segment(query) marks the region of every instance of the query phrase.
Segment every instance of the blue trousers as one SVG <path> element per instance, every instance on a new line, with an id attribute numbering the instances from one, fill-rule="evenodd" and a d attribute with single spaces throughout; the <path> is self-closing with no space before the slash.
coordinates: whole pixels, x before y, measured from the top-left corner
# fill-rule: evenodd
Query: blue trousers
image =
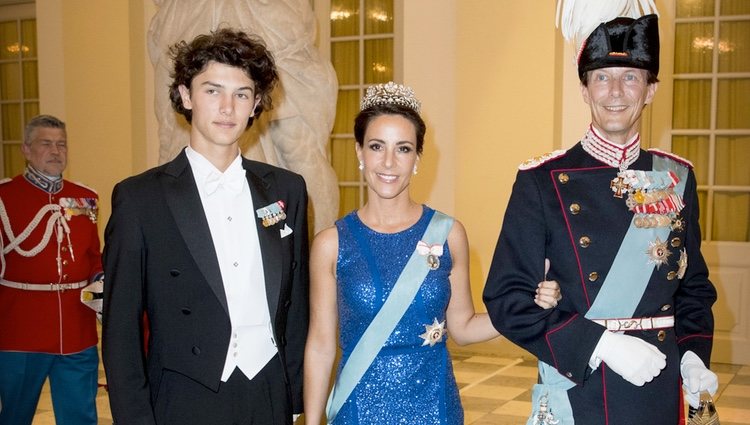
<path id="1" fill-rule="evenodd" d="M 78 353 L 66 355 L 20 352 L 0 352 L 0 399 L 2 406 L 0 412 L 0 425 L 31 425 L 44 382 L 49 377 L 52 402 L 57 425 L 97 425 L 97 416 L 95 400 L 97 389 L 99 357 L 95 346 Z"/>

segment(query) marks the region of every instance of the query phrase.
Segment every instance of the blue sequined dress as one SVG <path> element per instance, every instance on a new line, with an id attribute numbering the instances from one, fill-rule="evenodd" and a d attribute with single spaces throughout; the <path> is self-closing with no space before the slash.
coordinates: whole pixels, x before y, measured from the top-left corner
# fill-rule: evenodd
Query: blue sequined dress
<path id="1" fill-rule="evenodd" d="M 438 269 L 430 271 L 415 298 L 373 362 L 335 418 L 334 425 L 362 424 L 417 424 L 421 425 L 442 424 L 463 424 L 463 412 L 449 354 L 446 348 L 445 336 L 433 346 L 422 344 L 426 341 L 420 335 L 425 334 L 427 326 L 444 321 L 451 292 L 449 278 L 452 262 L 446 241 Z M 416 224 L 401 232 L 386 234 L 377 232 L 369 228 L 352 212 L 337 222 L 339 245 L 337 264 L 338 305 L 340 334 L 339 341 L 343 354 L 339 369 L 385 301 L 424 232 L 435 211 L 424 205 L 422 216 Z"/>

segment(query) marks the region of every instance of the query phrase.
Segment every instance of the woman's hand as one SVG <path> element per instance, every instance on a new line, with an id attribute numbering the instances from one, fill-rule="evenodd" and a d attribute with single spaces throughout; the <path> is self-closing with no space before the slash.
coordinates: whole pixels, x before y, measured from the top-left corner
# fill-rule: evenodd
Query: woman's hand
<path id="1" fill-rule="evenodd" d="M 539 283 L 534 300 L 537 305 L 545 309 L 553 308 L 557 306 L 562 297 L 562 296 L 558 282 L 553 280 L 552 281 L 546 280 Z M 549 259 L 545 259 L 545 269 L 544 278 L 546 279 L 550 266 L 550 262 Z"/>
<path id="2" fill-rule="evenodd" d="M 543 281 L 538 284 L 534 301 L 536 304 L 545 309 L 553 308 L 557 306 L 558 302 L 563 298 L 557 281 Z"/>

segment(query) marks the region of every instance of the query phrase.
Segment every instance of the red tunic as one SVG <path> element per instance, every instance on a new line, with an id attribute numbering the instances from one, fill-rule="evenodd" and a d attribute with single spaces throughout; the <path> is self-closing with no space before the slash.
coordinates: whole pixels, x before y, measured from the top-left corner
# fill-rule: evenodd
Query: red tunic
<path id="1" fill-rule="evenodd" d="M 96 317 L 94 311 L 80 302 L 80 289 L 53 291 L 33 291 L 0 286 L 0 351 L 15 351 L 66 354 L 79 352 L 97 344 Z M 70 245 L 66 236 L 58 245 L 55 224 L 48 242 L 39 253 L 31 257 L 27 257 L 14 250 L 4 253 L 5 271 L 2 278 L 7 281 L 36 284 L 89 282 L 102 271 L 100 247 L 97 225 L 86 212 L 93 209 L 84 207 L 66 210 L 71 214 L 68 220 Z M 97 205 L 98 197 L 95 192 L 66 180 L 58 193 L 51 194 L 33 185 L 21 175 L 0 184 L 0 196 L 7 214 L 14 239 L 23 232 L 41 209 L 50 204 L 70 207 L 76 204 L 91 207 Z M 53 212 L 47 211 L 29 236 L 20 245 L 21 250 L 31 250 L 43 240 L 48 223 Z M 3 222 L 0 226 L 3 250 L 8 250 L 11 239 Z M 61 260 L 58 273 L 58 248 Z"/>

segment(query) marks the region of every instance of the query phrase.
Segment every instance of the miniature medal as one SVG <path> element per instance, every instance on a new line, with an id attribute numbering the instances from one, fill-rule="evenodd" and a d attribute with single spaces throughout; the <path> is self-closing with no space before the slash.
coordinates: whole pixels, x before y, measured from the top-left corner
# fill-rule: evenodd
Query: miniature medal
<path id="1" fill-rule="evenodd" d="M 431 254 L 430 253 L 427 257 L 427 263 L 431 270 L 435 270 L 439 268 L 440 262 L 439 257 L 435 255 Z"/>
<path id="2" fill-rule="evenodd" d="M 440 322 L 435 318 L 432 325 L 424 325 L 426 330 L 420 337 L 424 340 L 422 346 L 428 345 L 428 343 L 431 347 L 440 342 L 441 342 L 442 338 L 445 333 L 445 321 Z"/>
<path id="3" fill-rule="evenodd" d="M 671 230 L 676 232 L 680 232 L 685 229 L 684 228 L 684 222 L 682 218 L 678 215 L 676 215 L 672 218 L 671 225 Z"/>
<path id="4" fill-rule="evenodd" d="M 688 257 L 685 249 L 683 248 L 680 253 L 680 257 L 678 261 L 677 262 L 678 268 L 677 275 L 678 279 L 682 279 L 684 277 L 688 264 Z"/>
<path id="5" fill-rule="evenodd" d="M 263 207 L 256 210 L 257 217 L 261 219 L 264 227 L 268 227 L 276 224 L 281 221 L 286 219 L 286 215 L 284 209 L 285 205 L 283 201 L 280 200 L 276 202 Z"/>
<path id="6" fill-rule="evenodd" d="M 431 270 L 435 270 L 439 268 L 440 264 L 440 260 L 439 258 L 443 253 L 443 245 L 437 244 L 430 245 L 422 241 L 419 241 L 416 247 L 417 252 L 421 255 L 426 257 L 426 261 Z"/>
<path id="7" fill-rule="evenodd" d="M 629 184 L 625 182 L 625 178 L 622 174 L 624 173 L 619 173 L 615 178 L 611 180 L 610 187 L 613 192 L 614 192 L 613 196 L 617 198 L 623 198 L 623 194 L 628 192 L 630 188 Z"/>

